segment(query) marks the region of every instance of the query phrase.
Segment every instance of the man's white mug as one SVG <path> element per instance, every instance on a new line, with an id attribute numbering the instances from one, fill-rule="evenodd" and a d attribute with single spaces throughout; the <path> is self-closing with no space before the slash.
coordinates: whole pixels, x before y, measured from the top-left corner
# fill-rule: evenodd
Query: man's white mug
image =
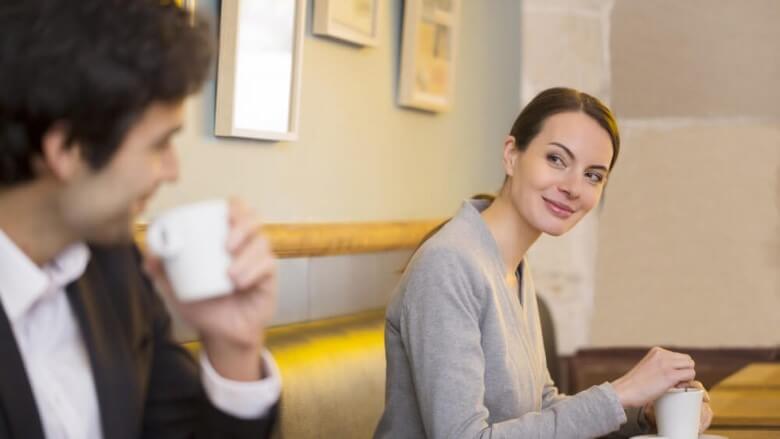
<path id="1" fill-rule="evenodd" d="M 162 259 L 169 280 L 178 299 L 184 301 L 192 301 L 212 298 L 232 292 L 235 286 L 227 274 L 232 259 L 227 249 L 227 239 L 229 230 L 228 203 L 224 200 L 211 200 L 178 207 L 165 212 L 153 220 L 147 231 L 146 242 L 150 251 Z"/>
<path id="2" fill-rule="evenodd" d="M 656 421 L 659 435 L 669 439 L 695 439 L 699 437 L 699 431 L 703 394 L 702 389 L 680 389 L 676 388 L 668 391 L 654 403 Z"/>

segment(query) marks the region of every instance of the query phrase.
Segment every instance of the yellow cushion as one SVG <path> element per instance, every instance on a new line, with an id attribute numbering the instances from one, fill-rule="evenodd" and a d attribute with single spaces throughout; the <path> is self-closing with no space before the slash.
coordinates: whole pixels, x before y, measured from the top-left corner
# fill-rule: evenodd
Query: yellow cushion
<path id="1" fill-rule="evenodd" d="M 301 439 L 314 438 L 371 438 L 384 406 L 385 367 L 384 344 L 384 311 L 378 310 L 345 317 L 272 328 L 268 331 L 266 345 L 273 355 L 281 372 L 283 387 L 280 417 L 276 437 Z M 185 345 L 191 352 L 196 352 L 200 346 L 194 342 Z"/>

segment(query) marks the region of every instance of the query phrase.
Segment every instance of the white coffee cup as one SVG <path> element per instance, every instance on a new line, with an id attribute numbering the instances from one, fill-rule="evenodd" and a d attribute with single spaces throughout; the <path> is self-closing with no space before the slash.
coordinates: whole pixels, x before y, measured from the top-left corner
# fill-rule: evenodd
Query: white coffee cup
<path id="1" fill-rule="evenodd" d="M 654 403 L 656 421 L 659 435 L 669 439 L 697 439 L 699 434 L 700 417 L 704 392 L 700 389 L 679 389 L 675 388 L 668 391 Z"/>
<path id="2" fill-rule="evenodd" d="M 227 274 L 232 259 L 227 249 L 227 239 L 229 230 L 228 203 L 224 200 L 211 200 L 174 208 L 165 212 L 153 220 L 147 231 L 146 242 L 150 251 L 162 259 L 166 273 L 178 299 L 184 301 L 192 301 L 212 298 L 232 292 L 235 286 Z"/>

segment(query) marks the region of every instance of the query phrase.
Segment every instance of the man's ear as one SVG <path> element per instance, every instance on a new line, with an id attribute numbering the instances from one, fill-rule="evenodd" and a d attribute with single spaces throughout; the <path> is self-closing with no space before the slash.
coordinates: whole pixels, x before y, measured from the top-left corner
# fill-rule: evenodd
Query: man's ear
<path id="1" fill-rule="evenodd" d="M 49 174 L 58 180 L 67 181 L 74 177 L 79 170 L 83 167 L 83 161 L 81 155 L 81 147 L 77 144 L 69 144 L 68 141 L 69 134 L 67 124 L 59 122 L 52 125 L 44 134 L 41 140 L 42 144 L 42 155 L 39 162 L 36 166 L 40 172 Z"/>
<path id="2" fill-rule="evenodd" d="M 515 164 L 518 157 L 520 153 L 516 146 L 516 139 L 512 136 L 507 136 L 504 142 L 503 153 L 503 163 L 506 176 L 513 176 L 515 171 Z"/>

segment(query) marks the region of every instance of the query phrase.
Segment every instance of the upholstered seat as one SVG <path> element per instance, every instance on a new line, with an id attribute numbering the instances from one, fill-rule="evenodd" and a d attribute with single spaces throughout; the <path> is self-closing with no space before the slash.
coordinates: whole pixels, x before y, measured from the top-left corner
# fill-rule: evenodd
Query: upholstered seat
<path id="1" fill-rule="evenodd" d="M 283 383 L 281 414 L 277 437 L 301 439 L 312 438 L 358 438 L 363 439 L 371 437 L 384 407 L 385 365 L 384 340 L 384 310 L 379 310 L 346 317 L 274 328 L 269 331 L 267 345 L 280 367 Z"/>
<path id="2" fill-rule="evenodd" d="M 272 328 L 268 331 L 266 343 L 281 371 L 283 386 L 280 417 L 275 437 L 286 439 L 308 439 L 319 438 L 362 439 L 371 437 L 384 408 L 385 370 L 384 331 L 384 310 L 376 310 L 344 317 Z M 545 332 L 550 331 L 549 314 L 544 313 L 542 322 Z M 194 352 L 198 347 L 196 342 L 187 345 Z"/>

